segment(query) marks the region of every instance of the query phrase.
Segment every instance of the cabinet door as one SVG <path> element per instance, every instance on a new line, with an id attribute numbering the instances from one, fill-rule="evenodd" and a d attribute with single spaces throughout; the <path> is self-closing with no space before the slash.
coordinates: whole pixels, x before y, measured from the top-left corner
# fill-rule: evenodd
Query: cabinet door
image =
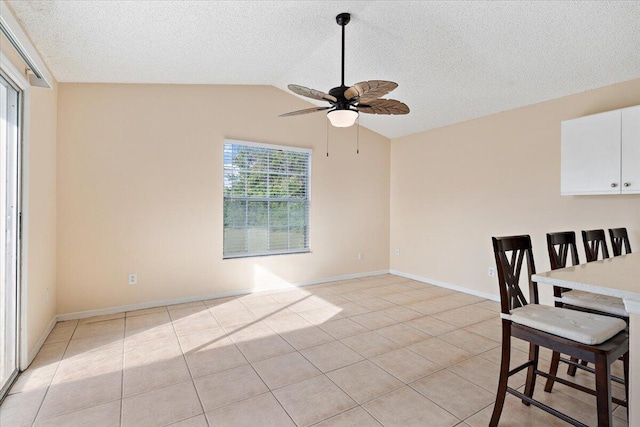
<path id="1" fill-rule="evenodd" d="M 621 110 L 622 128 L 622 194 L 640 194 L 640 106 L 636 106 Z"/>
<path id="2" fill-rule="evenodd" d="M 562 138 L 561 151 L 561 194 L 566 195 L 595 194 L 620 194 L 621 190 L 621 110 L 616 110 L 562 122 L 561 134 Z"/>

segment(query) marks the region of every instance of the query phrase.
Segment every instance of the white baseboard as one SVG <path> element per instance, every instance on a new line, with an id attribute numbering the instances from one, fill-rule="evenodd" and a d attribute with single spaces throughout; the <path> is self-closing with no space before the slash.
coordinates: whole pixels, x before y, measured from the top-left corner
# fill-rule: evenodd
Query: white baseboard
<path id="1" fill-rule="evenodd" d="M 160 300 L 134 304 L 85 311 L 57 314 L 57 321 L 62 321 L 79 319 L 96 316 L 105 315 L 169 305 L 199 301 L 254 293 L 268 291 L 301 287 L 344 280 L 374 276 L 378 275 L 389 274 L 389 270 L 379 270 L 368 272 L 358 273 L 304 281 L 291 284 L 285 284 L 266 286 L 248 289 L 236 290 L 204 295 L 185 297 L 167 300 Z"/>
<path id="2" fill-rule="evenodd" d="M 421 276 L 410 274 L 395 270 L 390 270 L 389 273 L 395 275 L 418 281 L 453 290 L 469 294 L 490 300 L 495 301 L 500 301 L 499 295 L 495 295 L 456 285 L 451 284 L 437 280 L 433 279 L 426 278 Z"/>
<path id="3" fill-rule="evenodd" d="M 21 364 L 20 369 L 22 371 L 26 370 L 38 353 L 49 335 L 55 326 L 58 320 L 56 315 L 50 321 L 46 328 L 44 332 L 31 350 L 28 352 L 26 362 L 24 359 Z"/>
<path id="4" fill-rule="evenodd" d="M 374 276 L 388 274 L 391 272 L 388 270 L 377 270 L 379 271 L 374 271 L 359 273 L 345 275 L 319 279 L 305 281 L 299 282 L 295 284 L 287 286 L 287 288 L 296 287 L 300 287 L 333 282 Z M 265 290 L 274 290 L 272 289 L 262 289 Z"/>

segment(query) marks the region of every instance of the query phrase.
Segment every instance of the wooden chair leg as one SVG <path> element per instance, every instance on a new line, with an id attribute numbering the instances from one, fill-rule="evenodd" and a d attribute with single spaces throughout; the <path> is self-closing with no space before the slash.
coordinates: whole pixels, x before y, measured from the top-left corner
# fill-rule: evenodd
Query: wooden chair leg
<path id="1" fill-rule="evenodd" d="M 610 427 L 612 424 L 612 412 L 611 389 L 611 380 L 610 367 L 606 356 L 602 355 L 596 355 L 595 369 L 596 385 L 596 392 L 598 419 L 598 427 Z"/>
<path id="2" fill-rule="evenodd" d="M 578 368 L 573 365 L 569 365 L 567 369 L 567 375 L 574 377 L 576 376 L 576 371 Z M 575 357 L 572 357 L 571 360 L 572 362 L 579 363 L 583 366 L 587 366 L 583 359 L 581 360 Z"/>
<path id="3" fill-rule="evenodd" d="M 530 343 L 529 360 L 534 363 L 528 367 L 527 372 L 527 376 L 524 394 L 532 399 L 534 391 L 536 382 L 536 371 L 538 366 L 539 346 Z M 527 406 L 531 404 L 523 400 L 522 403 Z"/>
<path id="4" fill-rule="evenodd" d="M 500 372 L 498 387 L 496 395 L 495 403 L 491 419 L 488 427 L 497 427 L 499 422 L 505 399 L 507 391 L 507 386 L 508 382 L 510 361 L 511 343 L 511 330 L 510 326 L 503 324 L 502 343 L 502 350 Z"/>
<path id="5" fill-rule="evenodd" d="M 577 368 L 575 366 L 571 365 L 569 365 L 567 369 L 567 374 L 570 376 L 575 376 Z M 570 360 L 577 363 L 580 361 L 576 358 L 571 356 Z"/>
<path id="6" fill-rule="evenodd" d="M 549 375 L 556 376 L 557 374 L 561 354 L 554 351 L 552 355 L 550 366 Z M 552 392 L 553 387 L 554 383 L 554 379 L 548 378 L 545 385 L 545 392 Z"/>

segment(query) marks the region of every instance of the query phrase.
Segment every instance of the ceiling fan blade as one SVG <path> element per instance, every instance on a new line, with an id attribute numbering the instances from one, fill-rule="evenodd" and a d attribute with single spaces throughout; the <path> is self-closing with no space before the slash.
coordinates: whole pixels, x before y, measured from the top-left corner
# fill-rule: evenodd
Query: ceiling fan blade
<path id="1" fill-rule="evenodd" d="M 337 102 L 337 99 L 333 96 L 317 90 L 298 85 L 291 84 L 287 86 L 291 91 L 299 95 L 307 97 L 314 99 L 322 100 L 326 100 L 330 102 Z"/>
<path id="2" fill-rule="evenodd" d="M 397 83 L 389 81 L 379 80 L 373 80 L 356 83 L 344 92 L 345 99 L 350 100 L 359 97 L 360 101 L 367 101 L 379 98 L 394 90 L 398 85 Z"/>
<path id="3" fill-rule="evenodd" d="M 283 114 L 282 114 L 278 117 L 285 117 L 298 115 L 307 114 L 315 112 L 330 109 L 334 107 L 314 107 L 316 108 L 311 108 L 300 110 L 295 111 Z"/>
<path id="4" fill-rule="evenodd" d="M 410 110 L 407 105 L 399 101 L 391 99 L 376 99 L 367 102 L 366 104 L 358 104 L 356 108 L 357 108 L 359 112 L 370 114 L 399 115 L 408 114 Z"/>

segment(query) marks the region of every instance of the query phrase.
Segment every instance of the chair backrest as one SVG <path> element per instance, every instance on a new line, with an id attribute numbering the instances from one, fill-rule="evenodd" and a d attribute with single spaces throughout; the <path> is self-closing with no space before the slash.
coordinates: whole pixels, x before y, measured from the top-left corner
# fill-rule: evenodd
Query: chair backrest
<path id="1" fill-rule="evenodd" d="M 622 253 L 622 249 L 624 245 L 625 253 L 626 254 L 632 253 L 631 249 L 627 231 L 626 228 L 617 228 L 615 229 L 609 229 L 609 233 L 611 241 L 612 249 L 614 256 L 620 256 Z"/>
<path id="2" fill-rule="evenodd" d="M 572 267 L 579 264 L 579 260 L 576 243 L 576 237 L 573 231 L 567 232 L 547 233 L 547 244 L 551 268 L 553 270 L 567 267 L 568 254 L 572 255 L 571 256 Z"/>
<path id="3" fill-rule="evenodd" d="M 571 260 L 571 265 L 574 266 L 579 264 L 579 259 L 577 249 L 575 232 L 571 231 L 563 232 L 547 233 L 547 245 L 551 269 L 554 270 L 567 267 L 567 262 L 570 254 Z M 562 297 L 562 293 L 571 290 L 570 288 L 566 288 L 554 286 L 554 297 Z"/>
<path id="4" fill-rule="evenodd" d="M 582 235 L 587 263 L 588 262 L 597 261 L 601 251 L 603 259 L 609 258 L 608 250 L 605 238 L 605 234 L 603 229 L 599 229 L 597 230 L 592 230 L 582 231 Z"/>
<path id="5" fill-rule="evenodd" d="M 513 309 L 527 305 L 526 299 L 519 285 L 520 277 L 524 260 L 526 259 L 530 299 L 532 303 L 537 304 L 539 301 L 537 284 L 531 280 L 531 275 L 535 274 L 535 267 L 530 236 L 526 235 L 520 236 L 496 237 L 492 238 L 499 283 L 502 313 L 508 314 Z"/>

